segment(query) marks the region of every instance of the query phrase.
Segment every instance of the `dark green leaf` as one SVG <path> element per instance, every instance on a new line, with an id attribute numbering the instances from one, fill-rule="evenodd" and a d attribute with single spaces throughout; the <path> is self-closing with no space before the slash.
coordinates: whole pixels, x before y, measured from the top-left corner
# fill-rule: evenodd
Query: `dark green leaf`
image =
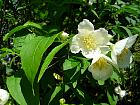
<path id="1" fill-rule="evenodd" d="M 56 86 L 56 87 L 54 91 L 51 96 L 51 98 L 49 102 L 50 103 L 61 90 L 61 87 L 60 86 Z"/>
<path id="2" fill-rule="evenodd" d="M 28 22 L 23 25 L 19 26 L 18 26 L 13 29 L 3 37 L 3 40 L 6 41 L 10 36 L 19 31 L 25 28 L 30 27 L 34 27 L 40 29 L 41 29 L 41 26 L 38 24 L 32 22 Z"/>

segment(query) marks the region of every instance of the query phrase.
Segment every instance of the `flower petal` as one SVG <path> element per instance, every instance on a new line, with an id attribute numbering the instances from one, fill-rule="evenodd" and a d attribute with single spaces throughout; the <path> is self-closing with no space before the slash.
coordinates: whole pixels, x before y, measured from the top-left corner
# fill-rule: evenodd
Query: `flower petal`
<path id="1" fill-rule="evenodd" d="M 126 44 L 126 48 L 130 48 L 135 42 L 138 35 L 133 35 L 135 36 L 130 36 L 128 39 L 128 40 Z"/>
<path id="2" fill-rule="evenodd" d="M 77 35 L 75 35 L 72 39 L 71 46 L 70 44 L 70 49 L 72 53 L 79 53 L 80 52 L 80 48 L 77 41 Z"/>
<path id="3" fill-rule="evenodd" d="M 92 73 L 93 78 L 97 80 L 103 80 L 103 81 L 107 79 L 111 76 L 113 72 L 113 68 L 111 64 L 110 64 L 106 58 L 102 57 L 100 57 L 95 63 L 91 62 L 93 63 L 89 66 L 88 70 Z"/>
<path id="4" fill-rule="evenodd" d="M 120 94 L 121 89 L 120 86 L 118 86 L 114 89 L 116 93 L 116 94 Z"/>
<path id="5" fill-rule="evenodd" d="M 114 54 L 117 55 L 121 54 L 122 51 L 125 47 L 128 40 L 128 38 L 126 38 L 124 39 L 119 41 L 115 43 L 115 45 L 113 47 Z"/>
<path id="6" fill-rule="evenodd" d="M 2 89 L 0 89 L 0 105 L 4 105 L 8 100 L 9 98 L 9 94 L 6 90 Z"/>
<path id="7" fill-rule="evenodd" d="M 124 49 L 121 54 L 117 56 L 117 63 L 120 68 L 127 68 L 129 66 L 132 55 L 131 51 L 128 49 Z"/>
<path id="8" fill-rule="evenodd" d="M 103 55 L 104 53 L 106 55 L 110 50 L 109 46 L 101 46 L 100 49 Z"/>
<path id="9" fill-rule="evenodd" d="M 87 19 L 83 19 L 83 21 L 79 23 L 78 28 L 78 30 L 80 34 L 85 33 L 85 31 L 94 31 L 94 27 L 92 23 L 88 20 Z"/>
<path id="10" fill-rule="evenodd" d="M 107 44 L 112 37 L 109 33 L 108 35 L 108 31 L 103 28 L 101 28 L 99 29 L 94 31 L 95 39 L 96 37 L 96 42 L 98 46 L 102 46 L 107 45 Z"/>
<path id="11" fill-rule="evenodd" d="M 116 56 L 114 49 L 115 51 L 114 47 L 111 51 L 111 56 L 112 60 L 116 65 L 117 63 L 117 54 Z"/>
<path id="12" fill-rule="evenodd" d="M 90 59 L 93 58 L 98 60 L 100 57 L 101 56 L 99 56 L 101 52 L 99 52 L 101 51 L 97 49 L 97 50 L 88 51 L 84 50 L 82 50 L 82 55 L 85 57 Z"/>

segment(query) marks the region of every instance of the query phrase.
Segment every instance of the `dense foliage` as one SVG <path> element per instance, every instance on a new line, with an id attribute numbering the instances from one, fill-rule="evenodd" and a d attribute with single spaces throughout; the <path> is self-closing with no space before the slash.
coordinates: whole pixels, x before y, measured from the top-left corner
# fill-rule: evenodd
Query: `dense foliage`
<path id="1" fill-rule="evenodd" d="M 100 83 L 93 78 L 91 73 L 87 70 L 92 60 L 84 57 L 81 53 L 75 54 L 71 53 L 70 48 L 71 40 L 78 32 L 77 28 L 79 24 L 84 19 L 88 19 L 93 24 L 95 29 L 104 28 L 113 36 L 110 43 L 114 43 L 122 39 L 132 36 L 136 34 L 140 34 L 140 0 L 0 0 L 0 88 L 7 90 L 10 94 L 10 98 L 6 105 L 54 105 L 73 104 L 96 105 L 132 105 L 130 104 L 139 105 L 140 103 L 140 88 L 139 90 L 140 82 L 140 39 L 138 36 L 136 42 L 130 49 L 133 55 L 133 60 L 128 68 L 120 69 L 119 73 L 116 68 L 113 70 L 113 74 L 110 78 L 106 80 L 104 84 Z M 118 86 L 127 92 L 126 93 L 123 98 L 113 90 Z M 64 32 L 68 33 L 68 39 L 63 37 Z M 111 56 L 110 52 L 107 56 Z"/>

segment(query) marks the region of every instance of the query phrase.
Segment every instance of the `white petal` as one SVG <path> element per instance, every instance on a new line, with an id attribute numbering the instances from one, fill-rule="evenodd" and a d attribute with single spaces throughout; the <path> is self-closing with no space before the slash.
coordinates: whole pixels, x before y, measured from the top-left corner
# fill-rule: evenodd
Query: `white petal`
<path id="1" fill-rule="evenodd" d="M 80 34 L 85 33 L 87 33 L 84 31 L 94 31 L 94 27 L 92 23 L 88 20 L 87 19 L 83 19 L 83 21 L 79 23 L 78 28 L 78 30 Z"/>
<path id="2" fill-rule="evenodd" d="M 8 100 L 9 98 L 9 94 L 6 90 L 2 89 L 0 89 L 0 105 L 4 105 Z"/>
<path id="3" fill-rule="evenodd" d="M 109 46 L 101 46 L 100 49 L 103 55 L 104 53 L 106 55 L 110 50 Z"/>
<path id="4" fill-rule="evenodd" d="M 114 50 L 112 49 L 111 53 L 111 57 L 114 64 L 117 64 L 117 55 L 116 55 Z"/>
<path id="5" fill-rule="evenodd" d="M 125 95 L 126 97 L 126 93 L 127 94 L 125 90 L 121 90 L 119 96 L 120 94 L 120 96 L 122 99 Z"/>
<path id="6" fill-rule="evenodd" d="M 60 34 L 60 38 L 63 40 L 66 40 L 69 36 L 69 34 L 63 31 L 61 35 Z"/>
<path id="7" fill-rule="evenodd" d="M 107 44 L 112 37 L 112 36 L 108 34 L 108 31 L 103 28 L 101 28 L 99 29 L 94 31 L 94 33 L 96 40 L 97 45 L 100 46 L 107 45 Z"/>
<path id="8" fill-rule="evenodd" d="M 72 53 L 76 53 L 75 54 L 80 52 L 80 48 L 77 41 L 77 35 L 75 35 L 72 39 L 71 46 L 70 44 L 70 49 Z"/>
<path id="9" fill-rule="evenodd" d="M 93 4 L 93 0 L 89 0 L 88 4 L 91 5 Z"/>
<path id="10" fill-rule="evenodd" d="M 115 54 L 116 55 L 121 54 L 122 51 L 125 47 L 128 40 L 128 38 L 126 38 L 124 39 L 119 41 L 115 43 L 114 47 L 113 45 L 113 50 Z"/>
<path id="11" fill-rule="evenodd" d="M 126 48 L 130 48 L 135 42 L 138 35 L 133 35 L 135 36 L 130 36 L 128 39 L 128 40 L 126 44 Z"/>
<path id="12" fill-rule="evenodd" d="M 121 89 L 120 86 L 117 86 L 115 89 L 116 94 L 120 94 Z"/>
<path id="13" fill-rule="evenodd" d="M 75 54 L 80 52 L 80 50 L 79 46 L 73 45 L 71 45 L 70 48 L 71 52 Z"/>
<path id="14" fill-rule="evenodd" d="M 93 78 L 97 80 L 103 80 L 103 81 L 107 79 L 111 76 L 113 72 L 113 68 L 111 64 L 109 63 L 108 63 L 107 59 L 105 59 L 103 58 L 105 61 L 102 62 L 101 58 L 102 59 L 102 57 L 100 57 L 95 63 L 91 62 L 93 63 L 89 66 L 88 70 L 92 73 Z"/>
<path id="15" fill-rule="evenodd" d="M 127 68 L 128 67 L 130 63 L 130 59 L 132 55 L 131 51 L 128 49 L 126 50 L 128 51 L 122 51 L 122 53 L 121 54 L 117 56 L 117 62 L 119 67 L 122 68 Z"/>
<path id="16" fill-rule="evenodd" d="M 101 54 L 100 50 L 96 49 L 98 50 L 86 51 L 82 50 L 82 55 L 87 58 L 92 59 L 90 58 L 94 58 L 94 62 L 96 62 L 100 57 L 100 52 Z"/>

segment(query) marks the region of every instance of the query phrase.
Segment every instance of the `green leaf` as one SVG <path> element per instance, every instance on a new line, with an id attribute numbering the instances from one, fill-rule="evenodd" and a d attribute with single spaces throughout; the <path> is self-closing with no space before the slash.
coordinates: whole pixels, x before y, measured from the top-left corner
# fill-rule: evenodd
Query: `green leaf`
<path id="1" fill-rule="evenodd" d="M 64 63 L 63 64 L 63 70 L 68 70 L 73 68 L 80 64 L 80 62 L 74 59 L 70 58 L 71 59 L 66 59 Z"/>
<path id="2" fill-rule="evenodd" d="M 73 84 L 74 89 L 77 85 L 77 81 L 76 80 Z"/>
<path id="3" fill-rule="evenodd" d="M 122 28 L 126 31 L 129 36 L 132 36 L 132 34 L 130 30 L 126 27 L 122 26 L 119 26 Z"/>
<path id="4" fill-rule="evenodd" d="M 28 27 L 29 26 L 34 27 L 39 29 L 43 29 L 42 28 L 39 24 L 29 21 L 27 22 L 22 26 L 27 26 Z"/>
<path id="5" fill-rule="evenodd" d="M 117 97 L 115 101 L 114 98 L 114 97 L 110 95 L 108 91 L 107 90 L 107 94 L 108 100 L 110 104 L 111 105 L 116 105 L 117 103 Z"/>
<path id="6" fill-rule="evenodd" d="M 0 10 L 3 4 L 3 0 L 0 0 Z"/>
<path id="7" fill-rule="evenodd" d="M 136 33 L 140 33 L 140 28 L 138 27 L 130 27 L 130 29 L 131 29 Z"/>
<path id="8" fill-rule="evenodd" d="M 76 89 L 78 91 L 79 95 L 83 97 L 84 99 L 84 92 L 80 91 L 82 90 Z"/>
<path id="9" fill-rule="evenodd" d="M 55 90 L 54 91 L 51 96 L 51 98 L 49 102 L 50 103 L 61 90 L 62 88 L 60 86 L 56 86 Z"/>
<path id="10" fill-rule="evenodd" d="M 67 44 L 68 44 L 69 40 L 67 40 L 67 41 L 59 45 L 52 50 L 48 55 L 44 61 L 43 65 L 42 66 L 39 74 L 38 81 L 39 83 L 39 81 L 42 77 L 45 71 L 48 67 L 56 53 Z"/>
<path id="11" fill-rule="evenodd" d="M 13 39 L 14 47 L 15 49 L 20 50 L 21 50 L 21 48 L 23 44 L 26 37 L 27 36 L 23 36 L 21 37 L 17 37 Z"/>
<path id="12" fill-rule="evenodd" d="M 104 81 L 102 80 L 98 80 L 98 84 L 100 85 L 104 85 Z"/>
<path id="13" fill-rule="evenodd" d="M 26 28 L 30 27 L 34 27 L 40 29 L 42 29 L 40 25 L 36 23 L 30 22 L 26 22 L 24 25 L 18 26 L 13 29 L 3 37 L 3 41 L 6 41 L 10 36 L 19 31 Z"/>
<path id="14" fill-rule="evenodd" d="M 86 71 L 90 64 L 90 62 L 88 62 L 88 60 L 84 58 L 82 59 L 82 63 L 81 74 L 82 74 Z"/>
<path id="15" fill-rule="evenodd" d="M 91 11 L 99 20 L 99 17 L 97 13 L 95 13 L 97 12 L 92 9 Z"/>
<path id="16" fill-rule="evenodd" d="M 18 26 L 13 29 L 3 37 L 3 41 L 6 41 L 10 36 L 16 32 L 17 32 L 27 27 L 25 26 Z"/>
<path id="17" fill-rule="evenodd" d="M 7 77 L 7 79 L 6 83 L 9 91 L 11 95 L 16 101 L 18 104 L 23 105 L 27 105 L 27 104 L 22 93 L 20 84 L 21 78 L 12 76 L 11 77 Z"/>
<path id="18" fill-rule="evenodd" d="M 43 54 L 46 50 L 53 42 L 57 36 L 59 34 L 57 34 L 51 37 L 37 36 L 39 37 L 30 36 L 26 37 L 26 38 L 23 45 L 21 49 L 20 56 L 21 54 L 21 63 L 24 71 L 28 79 L 33 86 L 33 83 L 38 70 Z"/>
<path id="19" fill-rule="evenodd" d="M 112 82 L 113 81 L 116 80 L 119 85 L 121 82 L 121 78 L 118 74 L 118 72 L 117 74 L 114 70 L 113 73 L 111 77 Z"/>

